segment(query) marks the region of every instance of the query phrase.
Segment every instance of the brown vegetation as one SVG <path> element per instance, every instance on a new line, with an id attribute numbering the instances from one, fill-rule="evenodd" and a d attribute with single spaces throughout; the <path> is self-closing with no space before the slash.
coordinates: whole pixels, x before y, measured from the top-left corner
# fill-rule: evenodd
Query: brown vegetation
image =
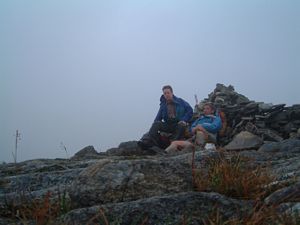
<path id="1" fill-rule="evenodd" d="M 201 191 L 212 191 L 220 193 L 230 197 L 244 199 L 261 199 L 268 191 L 268 186 L 273 180 L 272 176 L 267 169 L 259 166 L 255 166 L 250 159 L 244 158 L 236 155 L 228 159 L 222 154 L 219 154 L 219 157 L 216 159 L 209 159 L 204 166 L 207 168 L 203 170 L 194 170 L 194 183 L 196 190 Z"/>

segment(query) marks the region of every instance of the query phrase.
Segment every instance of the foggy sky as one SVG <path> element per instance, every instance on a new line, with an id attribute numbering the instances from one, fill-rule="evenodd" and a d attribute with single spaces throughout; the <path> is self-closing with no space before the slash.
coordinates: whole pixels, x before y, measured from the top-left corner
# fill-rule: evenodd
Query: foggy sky
<path id="1" fill-rule="evenodd" d="M 232 84 L 237 92 L 243 94 L 252 100 L 275 104 L 282 103 L 293 104 L 300 103 L 300 1 L 255 0 L 243 1 L 200 1 L 132 0 L 82 1 L 66 0 L 36 1 L 2 0 L 0 7 L 0 161 L 11 162 L 16 130 L 21 131 L 21 138 L 19 142 L 18 161 L 37 158 L 63 158 L 68 156 L 61 147 L 61 141 L 65 145 L 70 157 L 86 145 L 93 145 L 99 152 L 118 146 L 120 142 L 139 139 L 149 128 L 158 110 L 161 87 L 166 84 L 172 85 L 176 95 L 185 99 L 194 107 L 194 93 L 202 100 L 215 88 L 216 83 Z"/>

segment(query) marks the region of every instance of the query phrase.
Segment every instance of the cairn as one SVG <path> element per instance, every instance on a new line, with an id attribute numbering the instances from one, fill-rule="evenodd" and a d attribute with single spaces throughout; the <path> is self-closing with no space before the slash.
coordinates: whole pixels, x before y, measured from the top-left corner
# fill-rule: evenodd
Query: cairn
<path id="1" fill-rule="evenodd" d="M 296 104 L 291 106 L 286 106 L 286 104 L 278 104 L 274 105 L 270 103 L 258 102 L 253 101 L 241 94 L 237 93 L 232 85 L 226 86 L 222 84 L 217 84 L 213 92 L 208 95 L 208 97 L 203 100 L 198 104 L 195 105 L 194 114 L 195 117 L 199 116 L 202 112 L 204 102 L 211 102 L 216 106 L 217 110 L 221 117 L 223 123 L 223 127 L 219 134 L 219 143 L 222 145 L 227 144 L 232 138 L 234 136 L 242 131 L 247 131 L 259 136 L 265 141 L 282 141 L 283 139 L 294 138 L 300 138 L 300 104 Z"/>

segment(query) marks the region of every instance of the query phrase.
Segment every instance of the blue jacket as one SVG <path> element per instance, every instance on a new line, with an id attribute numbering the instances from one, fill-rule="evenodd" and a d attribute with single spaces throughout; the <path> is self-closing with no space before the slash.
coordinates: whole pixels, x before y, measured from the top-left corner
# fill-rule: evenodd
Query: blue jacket
<path id="1" fill-rule="evenodd" d="M 210 133 L 216 134 L 221 128 L 222 126 L 222 122 L 220 116 L 210 115 L 204 116 L 206 115 L 202 115 L 201 117 L 194 121 L 191 127 L 191 130 L 198 125 L 201 125 L 204 129 Z"/>
<path id="2" fill-rule="evenodd" d="M 176 111 L 176 120 L 178 121 L 182 121 L 189 122 L 192 117 L 193 113 L 193 110 L 191 106 L 185 101 L 184 100 L 173 95 L 173 101 L 175 105 Z M 166 101 L 165 97 L 162 95 L 160 99 L 160 106 L 159 110 L 155 119 L 155 121 L 162 121 L 168 122 L 167 102 Z"/>

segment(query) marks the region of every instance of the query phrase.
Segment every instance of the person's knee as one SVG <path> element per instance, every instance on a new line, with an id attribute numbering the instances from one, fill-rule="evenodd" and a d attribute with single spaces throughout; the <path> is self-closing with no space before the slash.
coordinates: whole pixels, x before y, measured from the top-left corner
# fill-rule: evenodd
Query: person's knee
<path id="1" fill-rule="evenodd" d="M 172 142 L 165 150 L 165 152 L 170 153 L 171 152 L 175 152 L 177 150 L 177 146 L 176 143 Z"/>
<path id="2" fill-rule="evenodd" d="M 199 135 L 203 135 L 204 137 L 204 132 L 200 130 L 196 131 L 196 134 Z"/>

